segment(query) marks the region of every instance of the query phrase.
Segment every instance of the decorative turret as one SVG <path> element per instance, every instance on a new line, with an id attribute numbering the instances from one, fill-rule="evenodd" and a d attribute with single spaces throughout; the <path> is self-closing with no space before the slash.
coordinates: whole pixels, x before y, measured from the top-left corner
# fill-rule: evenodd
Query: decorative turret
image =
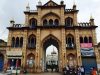
<path id="1" fill-rule="evenodd" d="M 26 11 L 30 11 L 30 7 L 28 2 L 28 5 L 26 7 Z"/>
<path id="2" fill-rule="evenodd" d="M 91 14 L 90 19 L 90 23 L 92 26 L 96 24 L 94 24 L 94 20 Z"/>
<path id="3" fill-rule="evenodd" d="M 42 2 L 39 0 L 38 5 L 41 6 L 42 6 Z"/>
<path id="4" fill-rule="evenodd" d="M 51 54 L 57 54 L 55 50 L 54 51 L 54 46 L 53 48 L 53 52 L 52 50 Z"/>
<path id="5" fill-rule="evenodd" d="M 11 21 L 10 19 L 10 23 L 11 27 L 14 27 L 15 22 L 13 18 Z"/>
<path id="6" fill-rule="evenodd" d="M 53 50 L 51 53 L 52 54 L 57 54 L 56 51 Z"/>
<path id="7" fill-rule="evenodd" d="M 60 4 L 63 5 L 64 5 L 64 2 L 65 1 L 61 0 Z"/>
<path id="8" fill-rule="evenodd" d="M 74 0 L 73 5 L 73 10 L 76 10 L 76 7 L 75 0 Z"/>

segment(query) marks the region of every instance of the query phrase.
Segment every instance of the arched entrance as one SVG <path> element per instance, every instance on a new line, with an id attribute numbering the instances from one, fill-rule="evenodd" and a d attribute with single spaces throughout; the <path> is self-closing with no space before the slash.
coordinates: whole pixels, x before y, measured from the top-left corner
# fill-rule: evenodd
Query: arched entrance
<path id="1" fill-rule="evenodd" d="M 52 67 L 49 67 L 51 69 L 52 72 L 52 69 L 53 69 L 53 71 L 58 71 L 59 70 L 59 57 L 60 57 L 60 53 L 59 53 L 59 42 L 57 38 L 53 36 L 52 35 L 48 36 L 43 43 L 43 71 L 45 72 L 45 71 L 47 71 L 48 66 L 47 66 L 47 60 L 46 59 L 47 59 L 47 56 L 46 56 L 46 51 L 48 47 L 53 46 L 58 49 L 57 50 L 58 52 L 57 52 L 57 57 L 56 54 L 54 53 L 54 51 L 51 53 L 50 57 L 48 59 L 52 59 L 49 61 L 51 63 L 51 65 L 48 65 Z M 55 56 L 55 60 L 53 60 Z M 56 63 L 56 67 L 54 63 Z M 51 49 L 53 49 L 51 48 Z M 54 54 L 53 53 L 54 53 Z M 57 61 L 56 60 L 57 60 Z M 56 61 L 56 62 L 55 62 Z M 56 62 L 57 62 L 57 63 Z"/>
<path id="2" fill-rule="evenodd" d="M 0 71 L 4 70 L 3 69 L 4 63 L 4 56 L 1 52 L 0 55 Z"/>
<path id="3" fill-rule="evenodd" d="M 27 68 L 28 72 L 32 72 L 30 73 L 35 72 L 35 55 L 31 53 L 27 56 Z"/>
<path id="4" fill-rule="evenodd" d="M 67 64 L 70 66 L 76 66 L 76 56 L 73 54 L 71 53 L 67 55 Z"/>

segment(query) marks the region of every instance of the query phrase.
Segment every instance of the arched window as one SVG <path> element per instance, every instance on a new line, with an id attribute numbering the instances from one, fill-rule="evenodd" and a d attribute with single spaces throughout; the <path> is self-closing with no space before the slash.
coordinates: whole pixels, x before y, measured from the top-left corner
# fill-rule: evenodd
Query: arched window
<path id="1" fill-rule="evenodd" d="M 31 48 L 35 48 L 36 46 L 36 37 L 33 35 L 31 35 L 28 39 L 28 47 Z"/>
<path id="2" fill-rule="evenodd" d="M 89 37 L 89 43 L 92 43 L 92 37 Z"/>
<path id="3" fill-rule="evenodd" d="M 83 37 L 80 37 L 80 43 L 83 43 Z"/>
<path id="4" fill-rule="evenodd" d="M 88 38 L 86 37 L 84 37 L 84 43 L 88 43 Z"/>
<path id="5" fill-rule="evenodd" d="M 34 68 L 35 66 L 35 55 L 31 53 L 31 55 L 30 53 L 27 57 L 27 64 L 28 68 Z"/>
<path id="6" fill-rule="evenodd" d="M 44 20 L 43 21 L 43 25 L 46 26 L 48 25 L 48 23 L 46 19 Z"/>
<path id="7" fill-rule="evenodd" d="M 52 26 L 53 24 L 53 20 L 51 18 L 49 21 L 49 25 Z"/>
<path id="8" fill-rule="evenodd" d="M 69 17 L 65 19 L 65 25 L 68 26 L 72 26 L 73 24 L 73 19 Z"/>
<path id="9" fill-rule="evenodd" d="M 19 38 L 17 36 L 16 40 L 16 44 L 15 47 L 19 47 Z"/>
<path id="10" fill-rule="evenodd" d="M 35 28 L 33 27 L 37 26 L 37 20 L 33 18 L 30 20 L 30 21 L 31 28 Z"/>
<path id="11" fill-rule="evenodd" d="M 71 66 L 75 66 L 76 64 L 76 56 L 75 55 L 70 53 L 70 55 L 69 53 L 67 57 L 68 63 L 68 65 Z"/>
<path id="12" fill-rule="evenodd" d="M 15 38 L 13 36 L 12 41 L 12 42 L 11 46 L 14 47 L 15 47 Z"/>
<path id="13" fill-rule="evenodd" d="M 74 46 L 74 37 L 72 35 L 68 35 L 66 39 L 66 46 L 69 48 L 73 48 Z"/>
<path id="14" fill-rule="evenodd" d="M 58 26 L 59 24 L 58 18 L 57 20 L 56 18 L 54 22 L 55 26 Z"/>
<path id="15" fill-rule="evenodd" d="M 21 37 L 20 40 L 20 47 L 24 46 L 23 45 L 23 37 Z"/>

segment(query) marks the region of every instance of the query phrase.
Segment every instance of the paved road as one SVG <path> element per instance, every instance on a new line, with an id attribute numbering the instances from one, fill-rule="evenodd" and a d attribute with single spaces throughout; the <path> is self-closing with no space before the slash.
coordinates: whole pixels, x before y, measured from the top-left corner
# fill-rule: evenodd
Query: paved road
<path id="1" fill-rule="evenodd" d="M 20 74 L 23 75 L 63 75 L 60 73 L 55 73 L 47 72 L 49 73 L 44 73 L 32 74 Z"/>

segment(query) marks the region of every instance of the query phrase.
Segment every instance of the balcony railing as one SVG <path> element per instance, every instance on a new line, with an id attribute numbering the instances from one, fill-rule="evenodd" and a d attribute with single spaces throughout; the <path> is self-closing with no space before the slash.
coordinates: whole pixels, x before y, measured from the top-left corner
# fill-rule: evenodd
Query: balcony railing
<path id="1" fill-rule="evenodd" d="M 66 44 L 66 48 L 72 49 L 75 48 L 75 44 L 68 43 L 70 44 Z"/>
<path id="2" fill-rule="evenodd" d="M 30 44 L 28 44 L 27 48 L 34 49 L 36 48 L 36 45 Z"/>

